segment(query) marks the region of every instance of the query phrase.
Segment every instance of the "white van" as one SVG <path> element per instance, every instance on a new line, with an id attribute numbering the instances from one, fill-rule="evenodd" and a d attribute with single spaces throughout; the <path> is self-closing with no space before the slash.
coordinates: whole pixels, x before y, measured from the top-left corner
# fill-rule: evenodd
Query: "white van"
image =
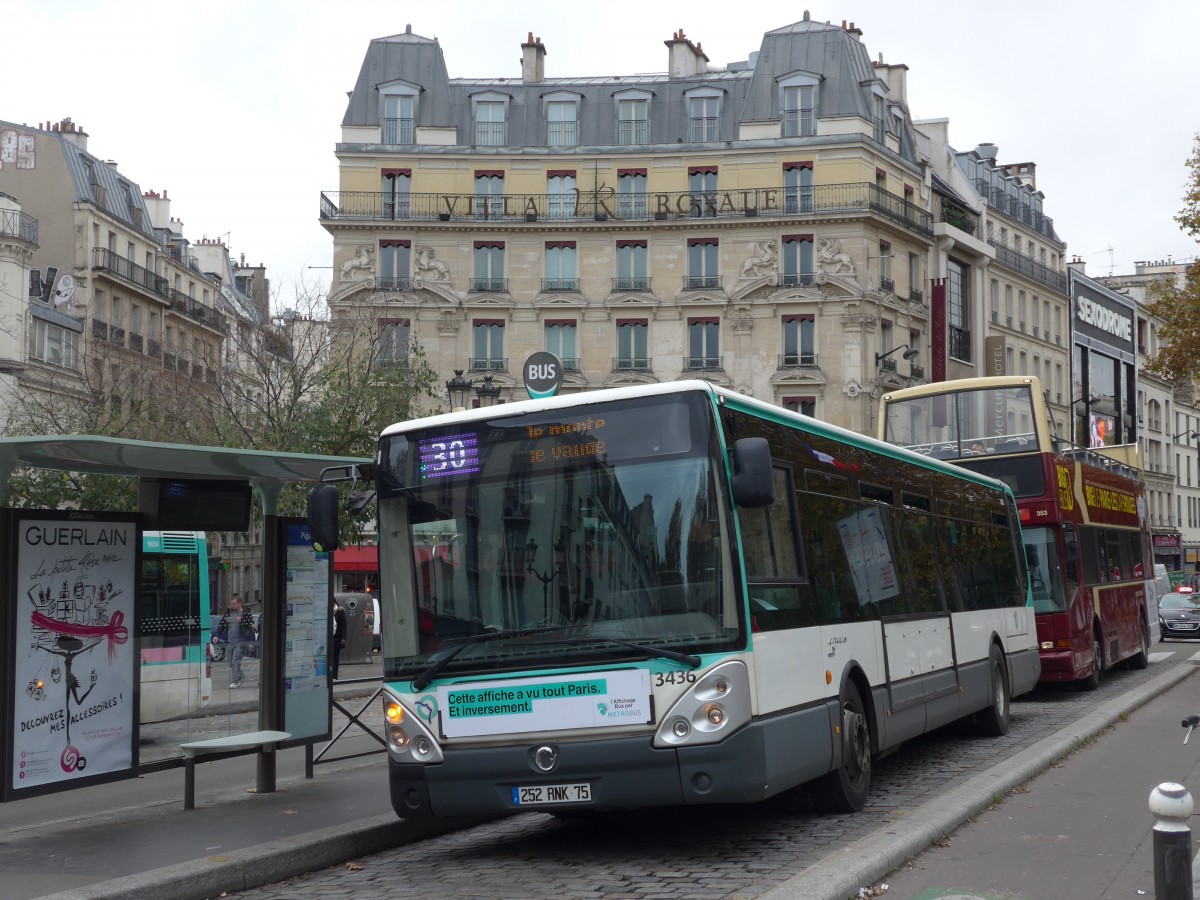
<path id="1" fill-rule="evenodd" d="M 1159 622 L 1158 603 L 1162 596 L 1172 591 L 1172 587 L 1169 575 L 1164 564 L 1153 564 L 1153 580 L 1147 584 L 1147 605 L 1150 628 L 1151 642 L 1161 641 Z"/>

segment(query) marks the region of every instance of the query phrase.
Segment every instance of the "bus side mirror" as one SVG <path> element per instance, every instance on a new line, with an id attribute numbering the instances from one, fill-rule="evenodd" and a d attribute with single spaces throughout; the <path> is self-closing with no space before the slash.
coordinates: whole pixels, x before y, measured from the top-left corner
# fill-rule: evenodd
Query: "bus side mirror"
<path id="1" fill-rule="evenodd" d="M 339 516 L 339 496 L 337 488 L 331 484 L 318 484 L 309 491 L 307 497 L 307 516 L 314 549 L 320 552 L 330 552 L 340 547 L 338 522 Z"/>
<path id="2" fill-rule="evenodd" d="M 740 507 L 757 508 L 771 505 L 774 501 L 774 483 L 769 445 L 766 439 L 755 437 L 738 439 L 733 446 L 734 471 L 732 478 L 732 486 L 735 503 Z"/>

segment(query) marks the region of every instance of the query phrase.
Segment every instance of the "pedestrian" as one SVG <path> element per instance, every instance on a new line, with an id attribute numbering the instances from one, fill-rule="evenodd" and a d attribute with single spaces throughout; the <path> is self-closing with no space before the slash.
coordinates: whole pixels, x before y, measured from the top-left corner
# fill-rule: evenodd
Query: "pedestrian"
<path id="1" fill-rule="evenodd" d="M 243 679 L 242 661 L 247 643 L 256 640 L 253 617 L 249 612 L 244 611 L 240 594 L 234 593 L 230 601 L 229 608 L 218 623 L 218 634 L 223 634 L 227 645 L 231 671 L 230 689 L 239 687 Z"/>
<path id="2" fill-rule="evenodd" d="M 342 606 L 335 601 L 333 609 L 333 629 L 329 668 L 332 680 L 338 678 L 340 655 L 341 651 L 346 645 L 347 623 L 346 615 Z"/>

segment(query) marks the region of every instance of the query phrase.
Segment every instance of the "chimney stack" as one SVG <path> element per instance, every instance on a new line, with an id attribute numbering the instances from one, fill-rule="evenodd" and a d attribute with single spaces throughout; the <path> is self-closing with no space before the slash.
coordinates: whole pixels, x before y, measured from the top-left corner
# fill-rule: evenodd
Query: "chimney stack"
<path id="1" fill-rule="evenodd" d="M 691 40 L 687 39 L 681 27 L 670 40 L 664 42 L 669 51 L 669 60 L 668 73 L 670 78 L 684 78 L 707 72 L 708 57 L 703 51 L 700 44 L 693 44 Z"/>
<path id="2" fill-rule="evenodd" d="M 527 41 L 521 44 L 522 52 L 522 81 L 526 83 L 535 83 L 544 81 L 544 64 L 547 51 L 541 41 L 540 37 L 535 38 L 532 32 L 529 31 Z"/>

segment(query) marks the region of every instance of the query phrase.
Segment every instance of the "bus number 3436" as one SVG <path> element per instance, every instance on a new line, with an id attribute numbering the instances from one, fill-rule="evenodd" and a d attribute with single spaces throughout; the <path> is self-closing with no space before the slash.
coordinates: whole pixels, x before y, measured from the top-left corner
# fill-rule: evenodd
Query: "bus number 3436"
<path id="1" fill-rule="evenodd" d="M 697 677 L 694 671 L 681 671 L 659 672 L 654 674 L 655 682 L 655 686 L 660 687 L 669 684 L 688 684 L 696 682 Z"/>

